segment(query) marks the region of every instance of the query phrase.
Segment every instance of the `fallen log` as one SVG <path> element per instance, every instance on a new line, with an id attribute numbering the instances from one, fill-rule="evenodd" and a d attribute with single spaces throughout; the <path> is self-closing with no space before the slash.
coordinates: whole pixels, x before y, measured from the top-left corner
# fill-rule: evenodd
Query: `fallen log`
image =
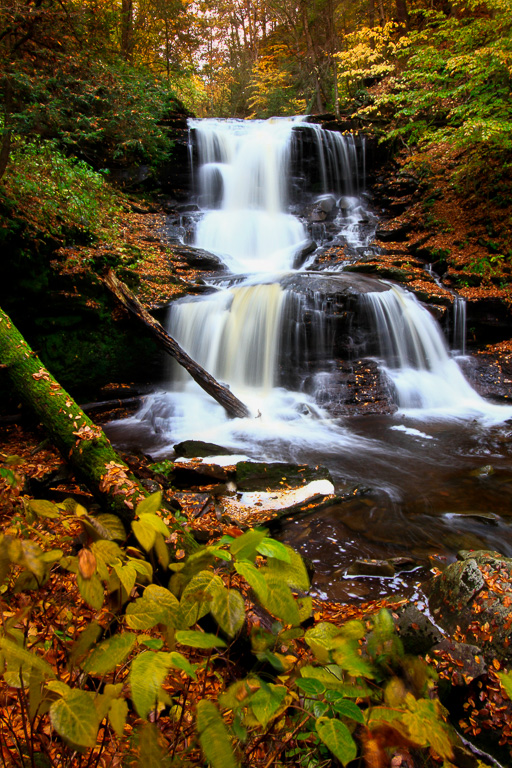
<path id="1" fill-rule="evenodd" d="M 36 415 L 47 431 L 52 442 L 70 465 L 80 482 L 84 482 L 106 511 L 116 514 L 129 530 L 138 503 L 149 495 L 114 449 L 101 428 L 92 422 L 70 396 L 52 376 L 29 346 L 6 313 L 0 308 L 0 360 L 6 367 L 12 383 L 17 393 Z M 197 549 L 197 544 L 189 532 L 185 530 L 169 516 L 165 519 L 177 536 L 174 546 L 191 552 Z"/>
<path id="2" fill-rule="evenodd" d="M 247 407 L 227 388 L 218 382 L 203 368 L 186 353 L 172 337 L 168 335 L 160 323 L 153 318 L 123 282 L 118 279 L 112 270 L 103 279 L 104 283 L 122 305 L 143 323 L 165 350 L 169 354 L 182 366 L 186 369 L 199 386 L 218 402 L 226 411 L 229 417 L 236 418 L 244 418 L 250 415 Z"/>

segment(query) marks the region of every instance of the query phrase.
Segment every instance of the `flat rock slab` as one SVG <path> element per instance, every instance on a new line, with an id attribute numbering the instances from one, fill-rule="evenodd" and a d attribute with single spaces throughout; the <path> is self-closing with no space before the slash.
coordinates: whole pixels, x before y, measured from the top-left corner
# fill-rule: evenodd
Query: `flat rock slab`
<path id="1" fill-rule="evenodd" d="M 224 515 L 237 524 L 248 524 L 252 526 L 267 523 L 276 519 L 301 513 L 310 513 L 324 507 L 338 502 L 343 499 L 334 493 L 334 485 L 328 480 L 315 480 L 301 487 L 274 491 L 254 491 L 222 496 L 218 498 L 218 503 Z"/>

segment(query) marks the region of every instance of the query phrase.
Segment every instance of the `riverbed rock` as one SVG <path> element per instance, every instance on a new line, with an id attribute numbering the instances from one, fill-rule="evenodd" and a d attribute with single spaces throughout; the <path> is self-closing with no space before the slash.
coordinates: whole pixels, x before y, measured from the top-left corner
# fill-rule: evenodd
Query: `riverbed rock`
<path id="1" fill-rule="evenodd" d="M 357 559 L 346 569 L 346 576 L 366 576 L 393 577 L 395 574 L 395 569 L 392 564 L 386 560 L 370 559 Z"/>
<path id="2" fill-rule="evenodd" d="M 408 603 L 403 608 L 398 610 L 398 617 L 395 621 L 398 632 L 406 653 L 417 655 L 423 655 L 428 652 L 433 646 L 437 646 L 443 639 L 443 634 L 426 613 L 422 611 L 412 603 Z"/>
<path id="3" fill-rule="evenodd" d="M 451 564 L 429 584 L 429 605 L 435 620 L 451 634 L 457 633 L 457 639 L 464 638 L 467 642 L 477 644 L 488 656 L 508 661 L 512 661 L 512 647 L 510 639 L 510 633 L 512 626 L 512 559 L 504 557 L 498 552 L 481 550 L 459 552 L 459 560 Z"/>
<path id="4" fill-rule="evenodd" d="M 185 440 L 173 446 L 176 458 L 200 458 L 208 456 L 215 456 L 232 455 L 233 451 L 216 444 L 195 440 Z"/>
<path id="5" fill-rule="evenodd" d="M 265 491 L 272 489 L 297 488 L 318 480 L 327 480 L 332 483 L 332 479 L 329 472 L 326 468 L 318 466 L 298 465 L 278 462 L 272 463 L 263 463 L 247 461 L 237 462 L 234 480 L 239 491 Z"/>

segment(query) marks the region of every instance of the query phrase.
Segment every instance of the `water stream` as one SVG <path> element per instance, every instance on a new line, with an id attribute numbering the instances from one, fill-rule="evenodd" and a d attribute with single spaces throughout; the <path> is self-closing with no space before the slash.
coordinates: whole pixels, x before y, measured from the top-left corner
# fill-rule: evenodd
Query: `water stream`
<path id="1" fill-rule="evenodd" d="M 359 599 L 400 590 L 420 577 L 417 573 L 392 580 L 346 579 L 345 568 L 355 558 L 412 554 L 425 574 L 431 557 L 452 558 L 459 548 L 492 547 L 512 556 L 510 445 L 512 409 L 485 401 L 471 388 L 453 357 L 440 327 L 427 309 L 401 287 L 340 271 L 321 274 L 307 271 L 314 254 L 297 269 L 298 255 L 313 238 L 319 248 L 330 242 L 345 244 L 349 252 L 361 255 L 369 246 L 373 216 L 365 194 L 364 144 L 358 137 L 338 134 L 296 118 L 265 121 L 191 121 L 191 148 L 197 200 L 202 210 L 195 227 L 195 245 L 218 255 L 233 275 L 212 280 L 212 293 L 180 300 L 169 309 L 169 331 L 193 357 L 251 408 L 251 418 L 232 420 L 175 364 L 165 380 L 134 417 L 111 426 L 112 437 L 120 444 L 136 446 L 156 457 L 172 456 L 172 446 L 184 439 L 198 439 L 223 445 L 242 455 L 273 461 L 292 460 L 329 466 L 335 481 L 365 485 L 366 494 L 308 518 L 287 523 L 280 534 L 317 563 L 317 593 L 342 599 Z M 340 361 L 347 357 L 375 359 L 399 409 L 393 415 L 334 416 L 328 400 L 338 384 Z M 461 310 L 452 336 L 459 352 L 464 352 Z"/>

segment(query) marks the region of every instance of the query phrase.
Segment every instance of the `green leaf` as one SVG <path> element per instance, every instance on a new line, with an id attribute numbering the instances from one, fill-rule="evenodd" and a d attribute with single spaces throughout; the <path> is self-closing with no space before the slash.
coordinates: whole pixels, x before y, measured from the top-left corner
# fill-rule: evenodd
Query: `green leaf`
<path id="1" fill-rule="evenodd" d="M 254 561 L 256 557 L 258 545 L 267 537 L 267 530 L 252 529 L 247 531 L 239 537 L 234 539 L 231 543 L 229 547 L 231 553 L 237 560 L 245 560 L 243 559 Z"/>
<path id="2" fill-rule="evenodd" d="M 256 550 L 259 554 L 289 563 L 291 562 L 290 549 L 281 543 L 270 538 L 265 538 L 256 546 Z"/>
<path id="3" fill-rule="evenodd" d="M 59 735 L 72 746 L 81 747 L 91 747 L 95 746 L 100 720 L 94 702 L 94 694 L 78 689 L 73 689 L 65 696 L 52 703 L 49 712 L 52 725 Z"/>
<path id="4" fill-rule="evenodd" d="M 226 643 L 220 638 L 212 634 L 199 631 L 189 630 L 184 631 L 176 631 L 176 641 L 182 644 L 197 648 L 208 649 L 218 647 L 226 647 Z"/>
<path id="5" fill-rule="evenodd" d="M 97 611 L 98 611 L 102 608 L 104 600 L 104 589 L 101 581 L 98 575 L 94 574 L 88 579 L 83 578 L 80 573 L 77 573 L 77 584 L 81 595 L 84 601 L 92 608 Z"/>
<path id="6" fill-rule="evenodd" d="M 316 721 L 315 728 L 320 738 L 332 753 L 341 761 L 344 766 L 346 765 L 357 756 L 357 748 L 348 728 L 345 724 L 335 719 L 325 717 L 321 717 Z"/>
<path id="7" fill-rule="evenodd" d="M 150 526 L 152 528 L 157 532 L 161 533 L 164 537 L 168 537 L 170 533 L 169 529 L 164 520 L 157 515 L 148 513 L 149 514 L 143 514 L 139 516 L 139 521 L 144 525 Z"/>
<path id="8" fill-rule="evenodd" d="M 402 720 L 408 729 L 411 740 L 420 746 L 431 746 L 437 754 L 446 759 L 450 759 L 454 756 L 452 742 L 453 736 L 453 731 L 443 719 L 443 712 L 445 711 L 440 702 L 435 700 L 421 699 L 416 700 L 412 694 L 408 694 L 405 700 L 410 711 L 403 714 Z"/>
<path id="9" fill-rule="evenodd" d="M 282 620 L 286 624 L 296 626 L 300 624 L 300 618 L 298 606 L 289 588 L 278 575 L 266 568 L 261 570 L 267 585 L 268 593 L 265 600 L 261 599 L 260 601 L 264 608 L 277 618 Z"/>
<path id="10" fill-rule="evenodd" d="M 273 556 L 269 558 L 267 564 L 270 569 L 277 573 L 279 573 L 289 586 L 293 589 L 305 591 L 309 590 L 310 586 L 310 580 L 303 560 L 299 553 L 288 547 L 285 548 L 289 556 L 288 562 L 281 558 L 277 558 Z"/>
<path id="11" fill-rule="evenodd" d="M 136 637 L 132 632 L 115 635 L 96 646 L 85 662 L 82 666 L 84 671 L 94 675 L 105 675 L 115 670 L 117 666 L 122 664 L 130 654 L 136 643 Z"/>
<path id="12" fill-rule="evenodd" d="M 365 721 L 364 716 L 360 708 L 352 701 L 345 699 L 341 699 L 333 704 L 334 711 L 341 717 L 346 717 L 356 721 L 364 725 Z"/>
<path id="13" fill-rule="evenodd" d="M 137 573 L 134 567 L 129 563 L 122 565 L 113 563 L 113 567 L 114 571 L 117 575 L 122 586 L 125 591 L 127 596 L 130 597 L 132 591 L 136 581 Z"/>
<path id="14" fill-rule="evenodd" d="M 372 692 L 369 687 L 359 684 L 352 684 L 344 683 L 340 678 L 342 673 L 341 669 L 329 667 L 315 667 L 307 665 L 301 668 L 301 676 L 306 679 L 309 678 L 318 680 L 324 684 L 326 689 L 337 691 L 347 698 L 362 698 L 370 696 Z"/>
<path id="15" fill-rule="evenodd" d="M 129 675 L 129 679 L 133 702 L 136 710 L 140 717 L 146 719 L 159 700 L 159 696 L 162 684 L 172 664 L 168 653 L 145 651 L 135 658 L 132 663 Z"/>
<path id="16" fill-rule="evenodd" d="M 101 539 L 91 543 L 91 549 L 97 558 L 101 559 L 107 565 L 111 565 L 122 559 L 123 553 L 118 544 L 110 540 Z"/>
<path id="17" fill-rule="evenodd" d="M 124 526 L 120 518 L 115 515 L 108 513 L 96 514 L 96 518 L 101 525 L 109 531 L 113 540 L 124 542 L 127 536 Z"/>
<path id="18" fill-rule="evenodd" d="M 50 501 L 44 500 L 34 500 L 36 499 L 28 501 L 28 505 L 30 509 L 36 516 L 51 519 L 58 519 L 61 515 L 58 507 Z"/>
<path id="19" fill-rule="evenodd" d="M 143 596 L 127 606 L 125 615 L 125 619 L 128 626 L 133 629 L 144 630 L 150 629 L 158 624 L 164 624 L 167 617 L 167 611 L 165 606 L 161 606 L 156 602 Z"/>
<path id="20" fill-rule="evenodd" d="M 131 524 L 133 532 L 141 546 L 148 552 L 151 550 L 155 542 L 156 532 L 154 528 L 145 522 L 134 520 Z"/>
<path id="21" fill-rule="evenodd" d="M 195 672 L 197 665 L 191 664 L 185 656 L 178 652 L 171 652 L 169 655 L 172 667 L 183 670 L 188 674 L 194 679 L 197 679 L 196 672 Z"/>
<path id="22" fill-rule="evenodd" d="M 512 672 L 502 673 L 504 672 L 498 672 L 497 674 L 500 680 L 500 682 L 504 689 L 508 697 L 512 700 Z"/>
<path id="23" fill-rule="evenodd" d="M 137 768 L 171 768 L 173 762 L 167 751 L 167 747 L 161 746 L 160 741 L 161 737 L 158 728 L 152 723 L 145 723 L 138 731 L 139 738 L 138 749 L 138 756 L 136 764 Z"/>
<path id="24" fill-rule="evenodd" d="M 286 696 L 287 692 L 286 687 L 281 685 L 265 684 L 257 691 L 251 697 L 250 705 L 256 718 L 264 729 L 275 715 Z"/>
<path id="25" fill-rule="evenodd" d="M 122 738 L 127 717 L 128 711 L 128 706 L 126 701 L 120 698 L 116 698 L 111 701 L 108 713 L 108 718 L 111 726 L 118 737 Z"/>
<path id="26" fill-rule="evenodd" d="M 158 585 L 150 584 L 144 591 L 143 599 L 149 599 L 156 603 L 164 613 L 164 619 L 160 623 L 176 627 L 179 619 L 180 604 L 176 597 L 167 589 Z"/>
<path id="27" fill-rule="evenodd" d="M 370 679 L 375 678 L 375 672 L 372 666 L 361 656 L 357 640 L 352 640 L 340 637 L 336 641 L 336 646 L 332 652 L 332 656 L 334 660 L 341 668 L 346 670 L 351 675 L 355 677 L 364 677 Z"/>
<path id="28" fill-rule="evenodd" d="M 296 680 L 296 684 L 297 688 L 305 693 L 309 696 L 313 696 L 322 695 L 326 689 L 324 684 L 319 680 L 311 678 L 300 678 Z"/>
<path id="29" fill-rule="evenodd" d="M 154 547 L 157 555 L 158 561 L 161 567 L 165 570 L 169 567 L 170 559 L 169 548 L 165 541 L 164 537 L 161 533 L 157 532 L 156 534 Z"/>
<path id="30" fill-rule="evenodd" d="M 26 668 L 30 670 L 39 670 L 45 677 L 54 678 L 55 674 L 52 668 L 47 662 L 21 646 L 5 637 L 0 637 L 0 650 L 3 654 L 9 666 Z M 28 674 L 26 683 L 28 683 Z"/>
<path id="31" fill-rule="evenodd" d="M 162 491 L 157 491 L 144 499 L 137 505 L 135 513 L 139 517 L 144 514 L 153 514 L 157 512 L 160 508 L 162 504 Z"/>
<path id="32" fill-rule="evenodd" d="M 268 595 L 268 587 L 264 577 L 256 567 L 252 563 L 246 562 L 236 562 L 234 567 L 237 573 L 239 573 L 247 582 L 255 592 L 260 602 L 264 602 Z"/>
<path id="33" fill-rule="evenodd" d="M 201 747 L 206 760 L 211 764 L 212 768 L 237 768 L 238 764 L 233 753 L 231 742 L 227 728 L 220 714 L 214 704 L 208 700 L 201 700 L 197 706 L 197 726 Z"/>
<path id="34" fill-rule="evenodd" d="M 180 626 L 191 626 L 210 611 L 210 606 L 214 593 L 224 589 L 224 585 L 222 579 L 211 571 L 200 571 L 191 580 L 183 591 L 180 602 Z"/>
<path id="35" fill-rule="evenodd" d="M 245 603 L 240 593 L 236 590 L 223 588 L 223 590 L 215 591 L 211 605 L 211 612 L 217 622 L 221 628 L 229 637 L 233 637 L 243 625 L 245 618 Z"/>

